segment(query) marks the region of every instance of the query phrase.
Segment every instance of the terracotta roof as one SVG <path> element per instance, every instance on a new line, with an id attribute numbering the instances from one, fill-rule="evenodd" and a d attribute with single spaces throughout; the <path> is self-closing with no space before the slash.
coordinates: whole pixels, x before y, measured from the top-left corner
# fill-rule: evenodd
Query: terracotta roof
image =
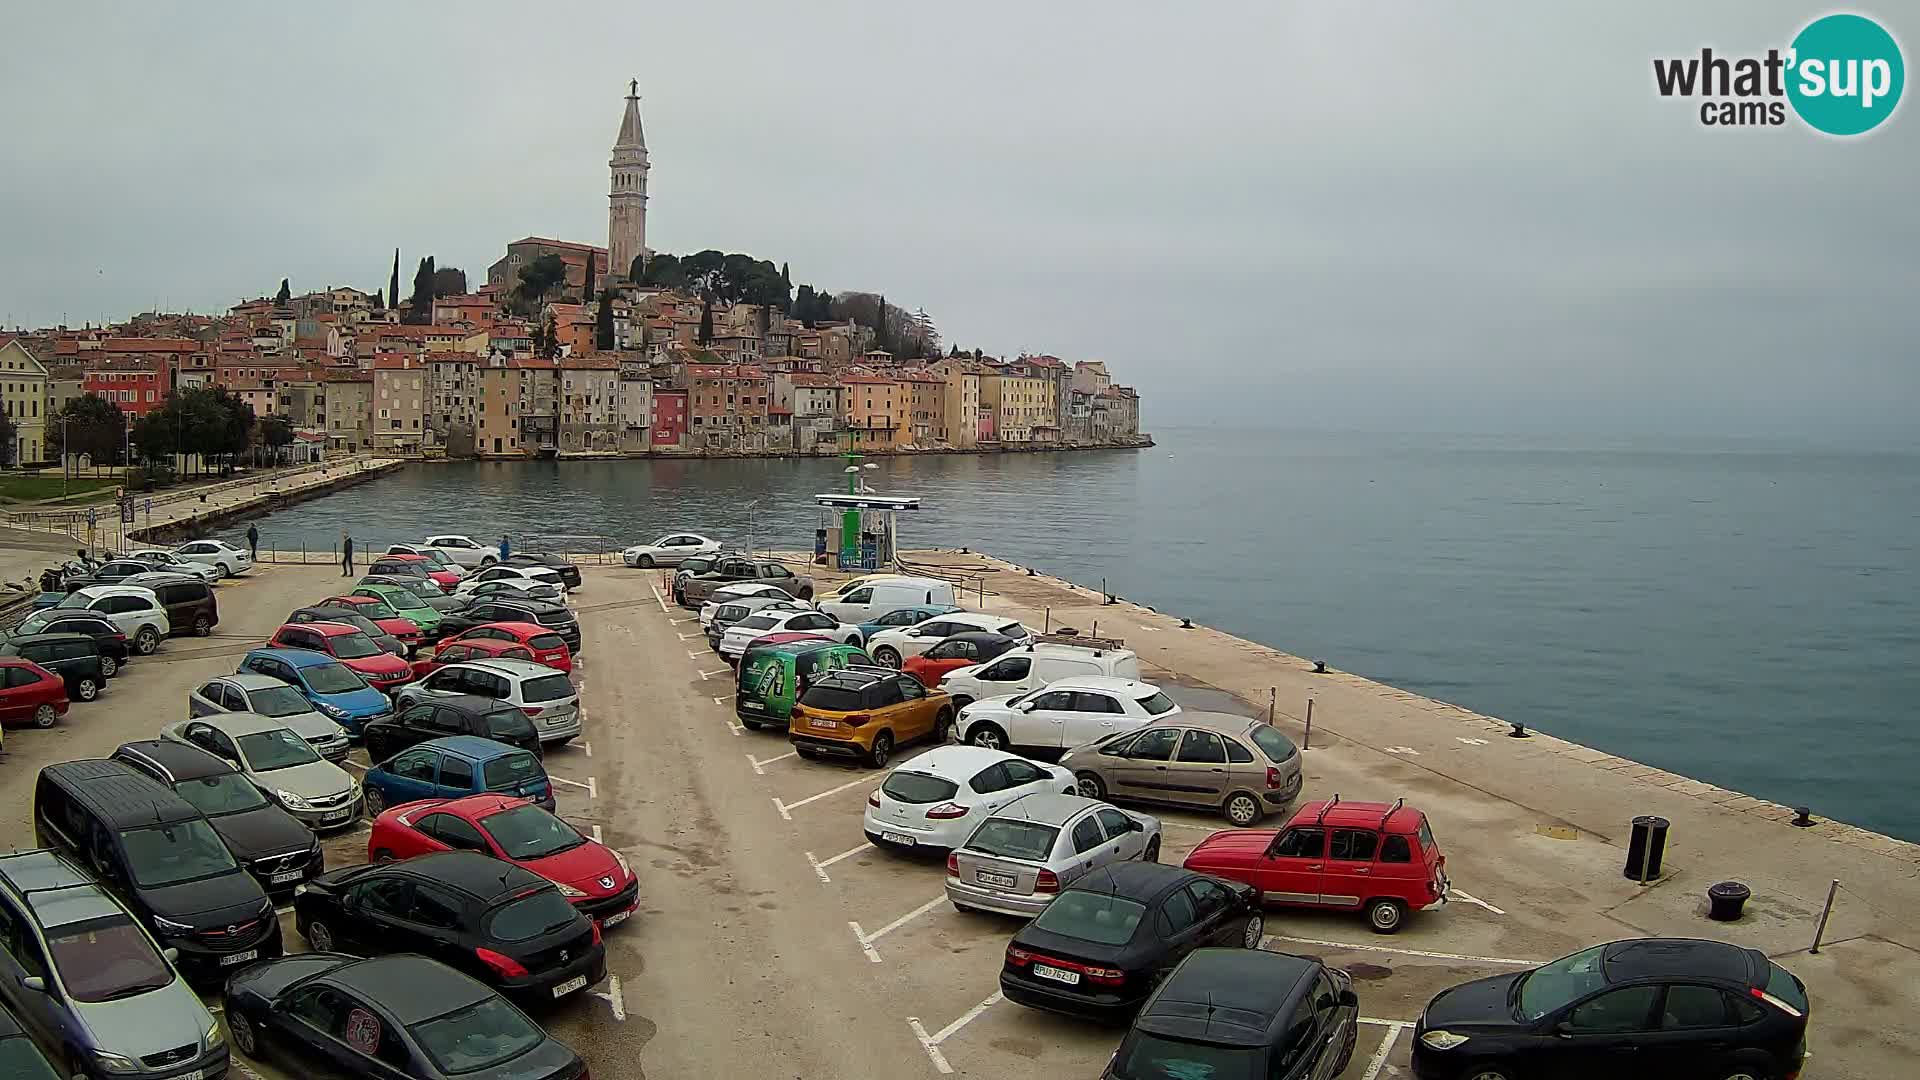
<path id="1" fill-rule="evenodd" d="M 769 404 L 767 412 L 771 415 L 793 415 L 793 410 L 789 407 Z"/>
<path id="2" fill-rule="evenodd" d="M 592 252 L 598 255 L 607 255 L 607 248 L 533 236 L 529 236 L 513 242 L 508 245 L 509 249 L 516 246 L 534 244 L 553 247 L 575 252 Z"/>
<path id="3" fill-rule="evenodd" d="M 760 367 L 745 365 L 688 365 L 688 376 L 706 378 L 725 378 L 747 380 L 766 379 L 766 373 Z"/>
<path id="4" fill-rule="evenodd" d="M 571 355 L 561 359 L 559 367 L 571 370 L 618 370 L 620 365 L 618 357 L 601 354 L 588 354 L 586 355 Z"/>
<path id="5" fill-rule="evenodd" d="M 374 358 L 373 369 L 377 371 L 386 370 L 417 370 L 418 366 L 412 356 L 380 355 Z"/>
<path id="6" fill-rule="evenodd" d="M 104 352 L 156 352 L 191 353 L 200 350 L 200 343 L 190 339 L 168 338 L 107 338 L 100 344 Z"/>
<path id="7" fill-rule="evenodd" d="M 477 363 L 479 359 L 477 355 L 464 352 L 437 350 L 424 353 L 422 359 L 429 363 Z"/>
<path id="8" fill-rule="evenodd" d="M 818 374 L 801 372 L 792 374 L 789 381 L 796 387 L 811 387 L 815 388 L 832 387 L 840 387 L 839 381 L 832 377 Z"/>
<path id="9" fill-rule="evenodd" d="M 888 385 L 897 385 L 896 379 L 874 375 L 860 374 L 849 374 L 842 377 L 842 382 L 849 384 Z"/>

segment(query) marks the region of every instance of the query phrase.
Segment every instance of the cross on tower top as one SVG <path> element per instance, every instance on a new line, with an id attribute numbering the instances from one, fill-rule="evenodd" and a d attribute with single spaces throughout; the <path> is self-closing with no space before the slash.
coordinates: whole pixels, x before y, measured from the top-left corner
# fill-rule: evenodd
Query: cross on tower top
<path id="1" fill-rule="evenodd" d="M 630 82 L 630 98 L 637 98 L 637 79 L 632 79 Z"/>

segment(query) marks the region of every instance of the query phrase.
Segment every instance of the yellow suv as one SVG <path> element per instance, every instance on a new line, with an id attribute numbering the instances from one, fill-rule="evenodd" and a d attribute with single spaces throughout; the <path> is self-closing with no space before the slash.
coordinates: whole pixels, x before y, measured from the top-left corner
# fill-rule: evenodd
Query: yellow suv
<path id="1" fill-rule="evenodd" d="M 915 676 L 885 668 L 849 668 L 817 675 L 792 710 L 788 737 L 800 755 L 809 759 L 825 755 L 857 758 L 876 768 L 886 765 L 898 745 L 930 738 L 936 742 L 947 742 L 956 713 L 948 693 L 927 689 Z"/>

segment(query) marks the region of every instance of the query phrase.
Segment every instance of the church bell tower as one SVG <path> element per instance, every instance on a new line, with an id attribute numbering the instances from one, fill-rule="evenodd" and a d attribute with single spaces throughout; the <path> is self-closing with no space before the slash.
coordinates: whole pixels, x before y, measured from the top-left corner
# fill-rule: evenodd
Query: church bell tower
<path id="1" fill-rule="evenodd" d="M 636 80 L 630 82 L 630 92 L 625 101 L 625 109 L 610 161 L 609 228 L 609 278 L 626 280 L 635 257 L 646 253 L 646 211 L 649 164 L 640 115 Z"/>

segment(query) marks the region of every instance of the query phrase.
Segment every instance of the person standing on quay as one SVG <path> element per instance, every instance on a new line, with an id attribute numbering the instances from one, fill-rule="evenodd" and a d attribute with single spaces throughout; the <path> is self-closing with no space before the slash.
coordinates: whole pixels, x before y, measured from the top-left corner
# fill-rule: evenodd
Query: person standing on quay
<path id="1" fill-rule="evenodd" d="M 256 525 L 250 524 L 246 534 L 250 547 L 250 555 L 253 560 L 257 561 L 257 548 L 259 537 L 259 532 Z"/>
<path id="2" fill-rule="evenodd" d="M 353 573 L 353 543 L 349 534 L 344 529 L 341 535 L 342 542 L 341 547 L 342 555 L 343 577 L 351 577 Z"/>
<path id="3" fill-rule="evenodd" d="M 509 558 L 511 554 L 511 543 L 509 535 L 503 534 L 499 547 L 500 554 L 500 558 L 503 562 Z"/>

